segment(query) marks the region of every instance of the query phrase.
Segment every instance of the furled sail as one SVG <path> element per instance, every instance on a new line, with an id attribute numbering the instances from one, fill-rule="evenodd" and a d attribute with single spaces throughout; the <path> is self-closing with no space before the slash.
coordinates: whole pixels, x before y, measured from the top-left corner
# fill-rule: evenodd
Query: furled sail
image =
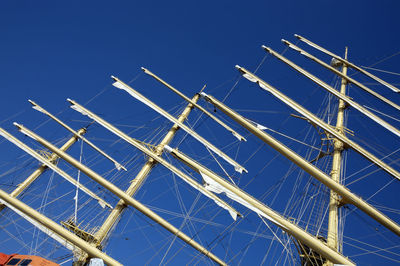
<path id="1" fill-rule="evenodd" d="M 316 62 L 337 75 L 345 79 L 346 81 L 351 83 L 360 88 L 382 101 L 398 110 L 400 110 L 400 106 L 387 99 L 366 86 L 347 75 L 344 75 L 344 74 L 328 64 L 319 59 L 314 56 L 313 56 L 302 49 L 286 40 L 282 39 L 282 42 L 290 48 L 298 52 L 302 55 Z"/>
<path id="2" fill-rule="evenodd" d="M 394 86 L 390 84 L 370 73 L 352 63 L 333 53 L 310 41 L 307 39 L 299 35 L 295 34 L 294 36 L 299 39 L 299 40 L 304 42 L 310 46 L 340 61 L 344 63 L 350 67 L 360 72 L 387 87 L 393 91 L 398 93 L 400 90 Z"/>
<path id="3" fill-rule="evenodd" d="M 227 130 L 231 132 L 239 141 L 246 141 L 246 139 L 230 127 L 223 122 L 208 111 L 201 106 L 194 102 L 188 97 L 178 90 L 147 69 L 143 67 L 141 69 L 147 74 L 155 79 L 164 85 L 191 104 L 208 116 L 219 124 Z"/>
<path id="4" fill-rule="evenodd" d="M 33 101 L 31 100 L 27 100 L 32 104 L 32 108 L 47 115 L 76 136 L 86 143 L 102 155 L 109 160 L 114 163 L 115 167 L 119 170 L 122 169 L 126 171 L 128 170 L 123 166 L 123 165 L 119 163 L 114 159 L 99 148 L 94 144 L 88 140 L 84 137 L 78 134 L 77 132 L 53 115 Z"/>
<path id="5" fill-rule="evenodd" d="M 222 193 L 226 194 L 226 196 L 235 201 L 255 212 L 265 218 L 284 229 L 285 227 L 277 221 L 249 203 L 238 196 L 236 194 L 225 188 L 216 182 L 211 178 L 204 173 L 200 171 L 200 173 L 204 181 L 204 187 L 208 190 L 218 194 Z"/>
<path id="6" fill-rule="evenodd" d="M 356 102 L 352 100 L 348 97 L 342 94 L 329 85 L 310 73 L 301 68 L 292 62 L 270 48 L 262 45 L 262 48 L 277 58 L 291 67 L 311 80 L 329 92 L 366 116 L 381 126 L 385 128 L 394 134 L 400 137 L 400 130 L 394 127 L 393 126 L 369 111 Z"/>
<path id="7" fill-rule="evenodd" d="M 72 105 L 71 108 L 83 114 L 88 116 L 107 129 L 119 137 L 123 139 L 138 149 L 142 152 L 155 160 L 171 171 L 176 174 L 187 183 L 199 191 L 204 195 L 211 199 L 218 205 L 229 211 L 230 214 L 235 221 L 238 215 L 240 215 L 236 210 L 220 199 L 213 194 L 206 190 L 199 184 L 192 179 L 181 171 L 148 149 L 143 146 L 142 144 L 126 135 L 121 131 L 99 117 L 74 101 L 69 99 L 69 101 Z"/>
<path id="8" fill-rule="evenodd" d="M 266 143 L 283 155 L 316 179 L 343 197 L 346 202 L 354 205 L 397 235 L 400 236 L 400 225 L 395 222 L 386 216 L 360 197 L 351 192 L 348 188 L 332 180 L 328 175 L 296 153 L 269 135 L 258 128 L 221 102 L 203 92 L 202 95 L 204 97 L 210 102 L 252 133 Z"/>
<path id="9" fill-rule="evenodd" d="M 248 172 L 245 168 L 236 162 L 227 155 L 210 143 L 205 139 L 199 135 L 194 131 L 184 124 L 180 122 L 174 117 L 162 109 L 142 95 L 133 89 L 129 86 L 118 79 L 116 77 L 112 76 L 114 80 L 113 86 L 126 91 L 132 96 L 143 103 L 150 107 L 157 112 L 172 122 L 179 125 L 182 129 L 205 146 L 211 150 L 226 161 L 232 165 L 236 171 L 242 173 L 243 171 Z"/>
<path id="10" fill-rule="evenodd" d="M 244 68 L 239 66 L 235 66 L 242 74 L 245 78 L 252 82 L 256 83 L 264 90 L 270 93 L 275 97 L 293 109 L 301 114 L 308 119 L 313 123 L 317 125 L 333 136 L 341 141 L 347 145 L 355 151 L 388 173 L 396 179 L 400 180 L 400 173 L 366 150 L 353 141 L 349 139 L 344 135 L 340 134 L 329 125 L 314 115 L 303 107 L 297 103 L 266 82 Z"/>
<path id="11" fill-rule="evenodd" d="M 58 174 L 72 184 L 94 199 L 98 201 L 98 202 L 103 208 L 107 206 L 107 207 L 112 209 L 112 206 L 87 188 L 83 185 L 79 183 L 73 178 L 48 160 L 43 157 L 26 145 L 4 130 L 0 128 L 0 135 L 2 136 L 33 157 L 39 161 L 44 164 Z M 29 132 L 22 129 L 22 133 L 34 139 L 36 138 Z M 14 123 L 18 128 L 21 125 Z"/>

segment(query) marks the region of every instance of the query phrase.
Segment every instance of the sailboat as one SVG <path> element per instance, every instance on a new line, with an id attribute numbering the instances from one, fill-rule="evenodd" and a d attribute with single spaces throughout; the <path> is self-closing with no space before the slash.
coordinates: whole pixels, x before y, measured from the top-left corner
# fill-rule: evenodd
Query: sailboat
<path id="1" fill-rule="evenodd" d="M 0 218 L 0 252 L 40 256 L 60 264 L 87 265 L 198 264 L 237 265 L 362 265 L 391 264 L 399 262 L 400 213 L 397 208 L 400 173 L 397 156 L 400 131 L 395 113 L 399 111 L 397 87 L 350 61 L 347 50 L 340 56 L 299 35 L 295 35 L 298 43 L 282 40 L 286 48 L 282 54 L 264 45 L 265 56 L 254 71 L 237 64 L 238 77 L 232 86 L 210 89 L 206 86 L 188 96 L 165 79 L 143 67 L 141 78 L 127 81 L 112 75 L 112 87 L 97 94 L 88 103 L 82 103 L 72 95 L 67 101 L 70 107 L 58 113 L 49 110 L 37 99 L 29 99 L 29 103 L 40 118 L 36 121 L 16 121 L 14 132 L 0 128 L 2 151 L 19 150 L 13 161 L 1 163 Z M 294 61 L 316 68 L 331 81 L 321 79 Z M 288 79 L 296 79 L 297 88 L 285 88 Z M 172 103 L 163 101 L 165 94 L 173 94 L 176 98 Z M 139 104 L 138 113 L 129 113 L 131 107 Z M 289 53 L 295 60 L 288 60 Z M 296 53 L 302 54 L 301 62 Z"/>

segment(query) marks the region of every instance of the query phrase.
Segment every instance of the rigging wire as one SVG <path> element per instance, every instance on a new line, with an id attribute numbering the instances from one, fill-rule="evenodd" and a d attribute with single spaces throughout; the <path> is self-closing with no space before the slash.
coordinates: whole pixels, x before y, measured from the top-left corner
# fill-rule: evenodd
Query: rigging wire
<path id="1" fill-rule="evenodd" d="M 316 188 L 315 193 L 316 196 L 320 196 L 323 194 L 327 194 L 325 193 L 320 192 L 320 185 L 317 189 L 316 186 L 311 186 L 311 182 L 308 183 L 310 184 L 309 187 L 312 188 Z M 170 243 L 170 247 L 169 247 L 167 252 L 165 253 L 164 258 L 160 261 L 163 262 L 164 260 L 164 259 L 173 243 L 173 242 L 176 237 L 166 237 L 170 240 L 166 243 Z M 187 220 L 191 221 L 192 219 L 192 217 L 190 217 L 188 212 L 187 212 L 181 217 L 185 220 L 183 221 Z M 149 134 L 148 136 L 147 134 L 148 140 L 149 138 L 151 142 L 152 141 L 157 138 L 156 135 Z M 225 237 L 222 235 L 220 235 L 217 242 L 221 242 L 223 241 L 219 239 Z M 234 91 L 233 90 L 237 85 L 238 84 L 234 84 L 234 86 L 232 87 L 230 92 Z M 283 186 L 284 180 L 279 187 L 279 191 Z M 167 261 L 167 263 L 169 263 L 175 255 L 174 253 L 174 256 Z M 300 183 L 298 183 L 296 189 L 300 188 Z M 319 228 L 321 228 L 322 224 L 322 222 L 319 222 Z M 260 64 L 260 67 L 263 63 L 265 56 Z M 104 92 L 102 92 L 100 93 L 94 97 L 93 98 L 97 97 L 98 96 Z M 264 146 L 264 144 L 263 143 L 261 146 L 260 144 L 260 150 L 262 146 L 263 148 Z M 161 134 L 162 130 L 158 130 L 159 134 Z M 247 246 L 246 247 L 247 249 L 250 245 L 250 241 Z M 307 156 L 310 158 L 309 156 L 311 156 L 311 154 L 310 152 Z M 229 97 L 229 93 L 228 93 L 225 98 Z M 276 194 L 273 201 L 274 201 L 278 194 Z M 255 235 L 259 236 L 258 235 L 258 229 Z M 199 120 L 198 119 L 195 123 L 195 125 L 196 125 Z M 179 201 L 181 205 L 182 203 L 183 205 L 183 201 Z M 91 100 L 85 104 L 87 104 L 94 99 L 91 99 Z M 231 232 L 235 231 L 233 229 L 229 231 Z M 328 115 L 328 119 L 333 116 L 330 116 Z M 199 232 L 196 232 L 195 235 L 199 234 Z M 231 226 L 235 228 L 238 226 L 234 225 L 236 226 Z M 297 140 L 293 138 L 292 140 L 295 141 Z M 252 182 L 248 182 L 247 185 L 248 185 Z M 240 260 L 241 262 L 244 256 L 244 254 L 242 258 L 242 259 Z M 265 168 L 264 166 L 262 170 L 266 169 Z M 272 242 L 275 237 L 270 241 Z M 257 71 L 259 67 L 257 67 L 256 71 Z M 276 156 L 275 156 L 274 159 L 278 157 Z M 286 247 L 288 244 L 289 243 L 286 243 Z M 323 218 L 319 220 L 324 220 Z M 91 160 L 94 161 L 95 161 L 95 159 Z M 224 172 L 227 172 L 224 170 L 223 168 Z M 346 179 L 348 178 L 350 177 L 346 177 Z M 177 187 L 176 183 L 175 186 Z M 210 155 L 206 156 L 209 157 L 209 156 Z M 247 159 L 250 160 L 250 159 L 251 158 Z M 327 165 L 326 169 L 328 167 Z M 115 177 L 117 175 L 116 173 Z M 254 180 L 254 179 L 255 178 L 251 179 Z M 176 182 L 175 179 L 174 182 Z M 176 191 L 175 191 L 176 193 L 178 192 Z M 153 247 L 152 247 L 153 249 L 155 248 Z M 275 262 L 278 263 L 278 262 L 279 261 Z M 183 139 L 181 142 L 182 143 Z M 219 165 L 218 161 L 217 162 Z M 216 217 L 215 215 L 214 218 Z M 283 239 L 282 241 L 284 241 Z M 252 241 L 251 243 L 253 243 Z M 238 153 L 238 150 L 237 151 Z M 107 174 L 108 176 L 108 173 Z M 300 174 L 299 175 L 300 177 Z M 285 179 L 286 181 L 286 178 Z M 182 212 L 182 209 L 181 210 Z M 232 234 L 231 235 L 232 237 Z M 287 257 L 286 258 L 287 260 Z"/>
<path id="2" fill-rule="evenodd" d="M 400 54 L 400 51 L 394 53 L 393 54 L 386 57 L 368 66 L 370 67 L 374 66 L 378 64 L 388 60 L 388 59 L 392 59 L 391 58 Z"/>
<path id="3" fill-rule="evenodd" d="M 366 69 L 374 70 L 380 72 L 391 74 L 395 75 L 400 76 L 400 73 L 392 72 L 393 71 L 388 71 L 380 69 L 370 67 L 362 66 L 360 66 Z M 400 55 L 400 52 L 399 53 Z"/>
<path id="4" fill-rule="evenodd" d="M 384 116 L 394 120 L 398 122 L 400 122 L 400 120 L 393 117 L 377 110 L 372 108 L 365 105 L 362 106 L 364 107 L 371 110 Z"/>
<path id="5" fill-rule="evenodd" d="M 75 195 L 74 200 L 75 200 L 75 204 L 74 219 L 75 224 L 77 224 L 78 208 L 78 198 L 79 192 L 80 176 L 81 172 L 78 168 L 77 181 L 77 183 Z M 83 142 L 84 141 L 80 140 L 81 143 L 80 148 L 79 162 L 82 163 L 83 147 Z"/>

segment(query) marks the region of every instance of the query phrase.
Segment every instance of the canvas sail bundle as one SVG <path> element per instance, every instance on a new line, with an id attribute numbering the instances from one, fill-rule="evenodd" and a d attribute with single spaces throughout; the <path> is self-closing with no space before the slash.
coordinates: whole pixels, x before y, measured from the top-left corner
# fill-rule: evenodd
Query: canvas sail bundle
<path id="1" fill-rule="evenodd" d="M 369 111 L 356 102 L 352 100 L 348 97 L 342 94 L 315 76 L 306 71 L 295 64 L 289 60 L 285 58 L 270 48 L 262 45 L 262 48 L 280 60 L 285 63 L 317 84 L 346 103 L 366 116 L 375 122 L 379 125 L 385 128 L 394 134 L 400 137 L 400 130 L 399 130 L 393 126 Z"/>
<path id="2" fill-rule="evenodd" d="M 246 139 L 234 130 L 219 119 L 213 115 L 201 106 L 194 102 L 189 98 L 178 90 L 166 82 L 146 68 L 142 67 L 141 69 L 147 74 L 152 77 L 156 80 L 158 81 L 168 88 L 194 106 L 205 114 L 216 122 L 227 130 L 231 132 L 233 136 L 234 136 L 240 141 L 246 141 Z"/>
<path id="3" fill-rule="evenodd" d="M 113 208 L 110 204 L 106 202 L 94 193 L 81 184 L 80 184 L 73 178 L 66 173 L 55 165 L 34 151 L 26 145 L 21 142 L 4 130 L 0 128 L 0 135 L 4 137 L 11 142 L 29 154 L 33 157 L 41 162 L 72 184 L 97 201 L 103 208 L 107 206 L 109 208 Z M 34 139 L 37 139 L 28 131 L 21 131 L 26 135 Z M 13 123 L 17 126 L 21 126 L 18 123 Z"/>
<path id="4" fill-rule="evenodd" d="M 391 84 L 390 84 L 383 80 L 368 72 L 352 63 L 333 53 L 325 49 L 320 46 L 301 36 L 297 34 L 293 35 L 301 41 L 318 50 L 342 62 L 352 68 L 375 80 L 376 81 L 390 89 L 394 92 L 398 93 L 400 90 Z"/>
<path id="5" fill-rule="evenodd" d="M 178 120 L 156 105 L 139 93 L 118 79 L 113 76 L 112 77 L 114 80 L 113 86 L 126 91 L 132 96 L 143 103 L 150 107 L 157 112 L 172 122 L 179 125 L 182 129 L 205 146 L 222 158 L 234 167 L 235 171 L 240 173 L 248 171 L 245 168 L 236 162 L 227 155 L 206 140 L 184 124 L 178 121 Z"/>
<path id="6" fill-rule="evenodd" d="M 164 166 L 168 169 L 176 174 L 187 183 L 199 191 L 204 195 L 210 198 L 218 205 L 229 211 L 230 214 L 235 221 L 239 213 L 226 203 L 214 195 L 215 194 L 210 193 L 177 168 L 173 166 L 160 157 L 156 155 L 141 144 L 137 141 L 131 138 L 118 129 L 113 126 L 96 115 L 74 101 L 69 99 L 69 101 L 72 105 L 71 104 L 71 108 L 83 114 L 88 116 L 95 121 L 110 131 L 126 141 L 138 149 L 158 162 Z"/>

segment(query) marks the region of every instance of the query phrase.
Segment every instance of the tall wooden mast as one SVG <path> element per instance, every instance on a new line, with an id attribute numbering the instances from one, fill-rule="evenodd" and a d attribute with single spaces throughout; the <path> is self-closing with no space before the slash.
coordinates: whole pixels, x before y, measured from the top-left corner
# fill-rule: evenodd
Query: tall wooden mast
<path id="1" fill-rule="evenodd" d="M 87 176 L 96 182 L 121 199 L 123 199 L 126 204 L 133 207 L 175 235 L 194 248 L 220 265 L 226 265 L 226 263 L 202 246 L 193 239 L 185 234 L 177 228 L 144 205 L 126 193 L 91 169 L 81 163 L 66 153 L 62 151 L 49 142 L 20 124 L 14 123 L 15 126 L 24 134 L 34 139 L 39 143 L 56 154 L 74 167 L 78 169 Z M 153 159 L 157 160 L 155 155 Z M 90 245 L 86 241 L 86 245 Z M 116 264 L 108 264 L 112 266 Z"/>
<path id="2" fill-rule="evenodd" d="M 45 172 L 48 168 L 45 164 L 43 164 L 29 176 L 13 190 L 10 194 L 10 196 L 15 198 L 17 197 L 29 187 L 41 174 Z M 73 135 L 60 149 L 63 151 L 67 151 L 79 138 L 75 135 Z M 55 163 L 59 157 L 55 154 L 54 153 L 50 156 L 49 160 L 53 163 Z M 86 128 L 82 128 L 77 131 L 77 132 L 80 136 L 85 134 L 86 132 Z M 5 207 L 5 205 L 0 205 L 0 213 Z"/>
<path id="3" fill-rule="evenodd" d="M 339 199 L 337 193 L 331 190 L 330 194 L 329 211 L 328 227 L 327 242 L 328 246 L 335 250 L 340 249 L 338 245 L 338 211 Z M 334 141 L 334 147 L 332 163 L 331 177 L 335 182 L 340 183 L 341 179 L 341 174 L 342 154 L 344 147 L 343 142 L 335 138 Z M 344 115 L 347 104 L 343 100 L 339 99 L 338 114 L 337 113 L 336 129 L 340 134 L 345 135 L 344 127 Z M 344 78 L 342 78 L 340 92 L 343 95 L 345 95 L 346 91 L 347 80 Z M 347 74 L 347 65 L 342 63 L 342 73 L 345 77 Z M 345 54 L 345 58 L 347 61 L 347 52 L 348 50 L 346 46 Z"/>
<path id="4" fill-rule="evenodd" d="M 122 213 L 126 206 L 125 202 L 122 199 L 113 210 L 107 218 L 95 236 L 99 244 L 105 239 L 107 235 Z M 125 192 L 131 196 L 133 196 L 144 182 L 151 170 L 157 162 L 153 159 L 149 158 L 145 165 L 143 166 L 141 170 L 137 175 L 131 182 L 130 187 Z M 156 148 L 155 151 L 157 155 L 161 155 L 163 151 L 164 146 L 169 144 L 175 135 L 180 126 L 174 125 Z M 178 120 L 183 123 L 187 118 L 189 114 L 193 108 L 193 104 L 190 103 L 185 109 L 179 117 Z M 196 94 L 192 100 L 192 101 L 196 103 L 200 96 Z"/>
<path id="5" fill-rule="evenodd" d="M 125 200 L 121 199 L 116 206 L 109 215 L 101 227 L 96 233 L 93 241 L 91 245 L 101 249 L 101 243 L 107 236 L 112 228 L 118 221 L 123 212 L 126 208 L 127 204 Z M 157 160 L 150 157 L 146 163 L 137 175 L 131 182 L 130 186 L 125 193 L 131 197 L 134 195 L 144 182 L 149 174 L 152 168 L 157 164 Z M 176 123 L 168 132 L 159 145 L 156 146 L 154 153 L 158 156 L 162 154 L 164 146 L 170 143 L 175 135 L 180 126 Z M 189 103 L 177 120 L 182 124 L 187 118 L 194 106 L 192 103 Z M 90 256 L 86 253 L 87 254 L 82 254 L 74 264 L 75 265 L 83 265 Z M 195 103 L 199 100 L 199 96 L 197 93 L 191 100 Z M 215 257 L 217 264 L 224 265 L 224 262 L 220 260 Z M 210 252 L 209 251 L 205 252 L 207 256 L 215 256 Z M 194 240 L 190 240 L 189 242 L 194 242 Z"/>
<path id="6" fill-rule="evenodd" d="M 340 195 L 347 203 L 352 204 L 362 211 L 400 237 L 400 226 L 395 222 L 383 214 L 360 197 L 351 192 L 348 188 L 334 181 L 326 174 L 318 168 L 268 134 L 263 131 L 252 122 L 249 121 L 213 97 L 202 92 L 201 94 L 204 98 L 245 128 L 257 137 L 280 153 L 316 179 Z"/>

